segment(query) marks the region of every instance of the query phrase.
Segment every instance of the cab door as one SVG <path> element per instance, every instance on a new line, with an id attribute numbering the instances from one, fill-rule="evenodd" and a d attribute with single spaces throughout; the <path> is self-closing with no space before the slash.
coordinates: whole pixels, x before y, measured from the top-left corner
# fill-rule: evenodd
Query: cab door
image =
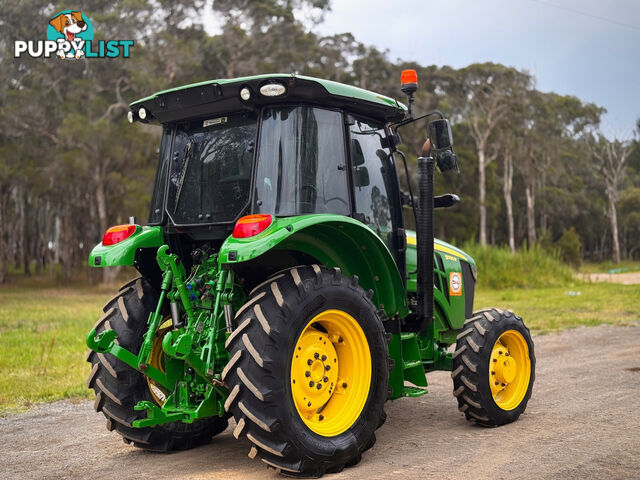
<path id="1" fill-rule="evenodd" d="M 348 135 L 348 145 L 353 192 L 354 207 L 354 217 L 369 226 L 385 243 L 393 255 L 400 272 L 404 279 L 406 242 L 402 223 L 402 210 L 395 167 L 386 141 L 387 131 L 383 123 L 348 115 L 347 119 Z"/>

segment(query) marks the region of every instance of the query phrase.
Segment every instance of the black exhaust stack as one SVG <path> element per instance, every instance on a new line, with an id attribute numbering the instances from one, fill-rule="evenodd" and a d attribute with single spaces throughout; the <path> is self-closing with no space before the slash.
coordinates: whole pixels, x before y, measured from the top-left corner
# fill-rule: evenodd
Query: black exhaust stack
<path id="1" fill-rule="evenodd" d="M 417 280 L 418 321 L 419 331 L 424 331 L 432 324 L 434 317 L 434 176 L 435 162 L 431 154 L 432 143 L 438 158 L 438 165 L 441 171 L 457 169 L 457 159 L 452 149 L 453 141 L 449 122 L 440 111 L 435 110 L 417 118 L 413 118 L 411 111 L 414 95 L 418 87 L 417 71 L 413 70 L 403 70 L 401 74 L 401 88 L 408 98 L 408 117 L 396 126 L 396 130 L 401 126 L 409 124 L 436 114 L 440 118 L 428 124 L 429 137 L 422 147 L 421 155 L 418 159 L 419 189 L 419 196 L 417 202 L 417 210 L 411 194 L 412 203 L 416 214 Z"/>
<path id="2" fill-rule="evenodd" d="M 418 303 L 419 331 L 425 331 L 433 321 L 434 313 L 434 160 L 430 154 L 431 143 L 428 139 L 423 147 L 421 156 L 418 160 L 419 190 L 416 231 L 417 241 L 417 297 Z"/>

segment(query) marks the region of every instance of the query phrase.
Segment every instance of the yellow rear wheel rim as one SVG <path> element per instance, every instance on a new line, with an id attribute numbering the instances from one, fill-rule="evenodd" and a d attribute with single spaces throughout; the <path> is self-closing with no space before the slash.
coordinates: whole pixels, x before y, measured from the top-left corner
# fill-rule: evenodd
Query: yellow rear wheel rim
<path id="1" fill-rule="evenodd" d="M 167 320 L 158 328 L 154 336 L 151 352 L 150 351 L 149 365 L 165 373 L 164 358 L 164 352 L 162 346 L 162 342 L 165 335 L 171 328 L 171 320 Z M 153 380 L 145 376 L 149 390 L 155 402 L 161 407 L 167 399 L 167 392 L 158 384 Z"/>
<path id="2" fill-rule="evenodd" d="M 508 330 L 501 334 L 495 343 L 492 350 L 489 368 L 489 379 L 492 396 L 497 406 L 504 410 L 512 410 L 518 407 L 524 398 L 528 389 L 531 373 L 531 364 L 527 341 L 521 333 L 515 330 Z"/>
<path id="3" fill-rule="evenodd" d="M 290 381 L 293 399 L 298 413 L 305 424 L 314 432 L 322 436 L 329 437 L 338 435 L 350 428 L 360 415 L 368 397 L 371 381 L 371 356 L 368 342 L 362 329 L 354 317 L 343 311 L 331 309 L 316 315 L 303 329 L 295 346 L 292 356 Z"/>

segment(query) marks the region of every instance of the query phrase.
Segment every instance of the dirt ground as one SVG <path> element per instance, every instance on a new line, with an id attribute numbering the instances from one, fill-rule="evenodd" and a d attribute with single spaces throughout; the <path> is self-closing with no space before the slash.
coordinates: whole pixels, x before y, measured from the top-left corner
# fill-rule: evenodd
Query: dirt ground
<path id="1" fill-rule="evenodd" d="M 468 424 L 457 410 L 448 373 L 440 372 L 429 375 L 430 393 L 417 399 L 403 399 L 387 404 L 388 421 L 378 432 L 376 445 L 364 455 L 361 463 L 338 474 L 324 476 L 330 480 L 349 478 L 384 479 L 453 478 L 457 479 L 640 478 L 640 325 L 624 327 L 601 326 L 536 337 L 537 376 L 532 398 L 527 411 L 516 423 L 491 430 Z M 210 444 L 190 451 L 170 454 L 153 454 L 125 445 L 117 434 L 107 432 L 103 415 L 94 413 L 90 401 L 76 404 L 67 401 L 41 406 L 29 412 L 0 419 L 0 479 L 39 478 L 102 478 L 117 479 L 158 478 L 203 479 L 281 479 L 259 461 L 248 459 L 249 443 L 232 438 L 233 425 Z"/>
<path id="2" fill-rule="evenodd" d="M 584 273 L 578 274 L 578 278 L 587 282 L 603 282 L 624 284 L 625 285 L 640 284 L 640 272 L 630 272 L 626 273 L 611 274 L 607 273 Z"/>

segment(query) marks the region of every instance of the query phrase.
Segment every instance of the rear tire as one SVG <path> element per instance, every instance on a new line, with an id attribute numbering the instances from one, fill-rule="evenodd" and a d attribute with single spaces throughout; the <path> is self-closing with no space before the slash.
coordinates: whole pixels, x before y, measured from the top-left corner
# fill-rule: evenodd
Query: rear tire
<path id="1" fill-rule="evenodd" d="M 454 396 L 458 399 L 459 410 L 464 413 L 467 419 L 483 426 L 492 427 L 516 421 L 525 410 L 532 391 L 535 378 L 535 358 L 533 342 L 529 331 L 521 319 L 510 311 L 502 311 L 494 308 L 475 312 L 472 318 L 466 320 L 462 331 L 457 338 L 456 350 L 453 355 L 453 368 L 452 375 L 454 387 Z"/>
<path id="2" fill-rule="evenodd" d="M 141 400 L 156 402 L 144 375 L 114 357 L 89 350 L 87 354 L 87 361 L 93 365 L 87 383 L 88 388 L 94 389 L 96 396 L 94 404 L 95 410 L 104 414 L 107 420 L 107 429 L 116 432 L 122 436 L 125 442 L 147 450 L 160 451 L 185 450 L 209 442 L 212 437 L 226 429 L 228 422 L 226 418 L 215 417 L 196 421 L 191 424 L 176 422 L 158 425 L 153 427 L 137 428 L 131 427 L 134 420 L 147 417 L 145 411 L 135 411 L 133 407 Z M 158 299 L 158 294 L 144 278 L 137 278 L 123 286 L 116 296 L 106 303 L 103 316 L 99 319 L 94 328 L 99 332 L 110 328 L 118 333 L 116 343 L 137 355 L 147 328 L 148 314 L 155 309 Z"/>
<path id="3" fill-rule="evenodd" d="M 258 456 L 269 466 L 286 475 L 295 476 L 318 477 L 327 472 L 337 472 L 360 461 L 362 453 L 374 445 L 376 428 L 383 423 L 385 417 L 383 407 L 387 397 L 389 367 L 387 343 L 381 317 L 370 300 L 370 295 L 359 286 L 357 277 L 345 278 L 338 269 L 331 270 L 315 265 L 297 267 L 277 274 L 253 291 L 247 302 L 236 314 L 237 327 L 227 341 L 231 359 L 223 373 L 223 379 L 229 385 L 230 393 L 224 407 L 233 414 L 237 423 L 233 436 L 245 435 L 253 444 L 249 457 Z M 322 352 L 325 347 L 327 356 L 312 353 L 316 347 Z M 305 411 L 306 400 L 316 402 Z M 342 381 L 349 370 L 349 382 Z M 301 395 L 308 395 L 302 404 Z"/>

